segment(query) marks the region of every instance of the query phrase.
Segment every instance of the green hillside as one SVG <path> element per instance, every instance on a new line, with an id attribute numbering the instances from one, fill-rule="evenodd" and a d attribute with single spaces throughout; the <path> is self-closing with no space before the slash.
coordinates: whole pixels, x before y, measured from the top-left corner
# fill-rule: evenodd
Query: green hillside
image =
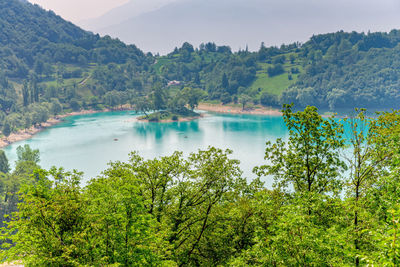
<path id="1" fill-rule="evenodd" d="M 395 30 L 388 33 L 350 33 L 340 32 L 314 36 L 305 44 L 295 43 L 278 47 L 266 47 L 262 44 L 256 53 L 245 50 L 234 52 L 227 46 L 219 46 L 213 43 L 205 43 L 196 48 L 187 42 L 166 56 L 145 54 L 134 45 L 127 45 L 118 40 L 84 31 L 51 12 L 45 11 L 38 6 L 16 0 L 0 0 L 0 127 L 15 131 L 45 121 L 49 116 L 70 110 L 116 108 L 126 105 L 134 106 L 139 111 L 176 108 L 181 109 L 191 101 L 193 107 L 199 101 L 211 101 L 225 104 L 250 99 L 255 104 L 278 107 L 285 103 L 294 103 L 298 108 L 311 104 L 328 110 L 351 109 L 355 107 L 380 108 L 397 108 L 400 100 L 400 32 Z M 198 94 L 190 101 L 188 93 L 192 90 Z"/>
<path id="2" fill-rule="evenodd" d="M 51 12 L 25 1 L 11 0 L 0 0 L 0 127 L 5 129 L 7 133 L 46 121 L 49 116 L 72 110 L 89 109 L 113 108 L 124 103 L 131 103 L 134 96 L 140 94 L 148 94 L 143 91 L 151 87 L 152 81 L 147 81 L 147 71 L 154 61 L 152 55 L 146 55 L 133 45 L 126 45 L 118 40 L 100 36 L 83 30 Z"/>
<path id="3" fill-rule="evenodd" d="M 400 189 L 400 111 L 390 111 L 369 118 L 363 108 L 355 111 L 355 117 L 339 120 L 321 117 L 315 106 L 332 110 L 365 107 L 378 109 L 399 107 L 400 95 L 400 31 L 394 30 L 389 33 L 350 33 L 340 32 L 313 36 L 308 42 L 271 47 L 260 46 L 259 51 L 232 51 L 229 47 L 206 43 L 197 48 L 188 43 L 164 56 L 146 54 L 133 45 L 127 45 L 118 40 L 89 33 L 55 15 L 25 1 L 13 0 L 0 0 L 0 127 L 3 135 L 41 124 L 53 116 L 74 110 L 132 107 L 150 120 L 170 119 L 174 121 L 184 113 L 195 116 L 192 110 L 202 101 L 243 106 L 247 103 L 283 108 L 283 120 L 288 130 L 288 136 L 266 144 L 265 164 L 254 166 L 255 180 L 247 181 L 230 151 L 211 147 L 186 156 L 181 152 L 155 159 L 144 159 L 133 151 L 128 162 L 109 163 L 109 168 L 83 186 L 81 182 L 82 173 L 53 168 L 49 170 L 40 169 L 40 152 L 27 146 L 17 148 L 15 168 L 11 170 L 4 151 L 0 151 L 0 262 L 14 261 L 27 266 L 361 266 L 399 266 Z M 272 188 L 266 188 L 260 180 L 273 177 L 275 182 Z M 295 110 L 307 106 L 303 111 Z"/>

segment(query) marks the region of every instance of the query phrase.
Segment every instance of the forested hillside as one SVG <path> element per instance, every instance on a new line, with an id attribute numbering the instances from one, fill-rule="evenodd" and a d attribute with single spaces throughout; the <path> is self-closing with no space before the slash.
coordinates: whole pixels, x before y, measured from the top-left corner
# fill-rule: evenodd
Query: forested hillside
<path id="1" fill-rule="evenodd" d="M 54 64 L 58 63 L 83 65 L 89 63 L 97 63 L 101 64 L 116 63 L 125 63 L 132 60 L 136 65 L 141 65 L 145 63 L 146 57 L 139 49 L 132 45 L 128 46 L 117 40 L 113 40 L 109 38 L 101 38 L 97 35 L 87 32 L 72 24 L 62 19 L 51 11 L 45 11 L 38 6 L 34 6 L 28 3 L 15 0 L 8 1 L 2 0 L 0 3 L 0 22 L 1 66 L 7 76 L 19 78 L 26 78 L 31 70 L 35 71 L 37 75 L 47 74 L 51 74 L 50 66 L 43 66 L 46 64 Z"/>
<path id="2" fill-rule="evenodd" d="M 400 31 L 394 30 L 389 33 L 336 33 L 314 36 L 304 44 L 297 43 L 275 47 L 260 46 L 259 51 L 233 51 L 227 46 L 206 43 L 197 48 L 186 42 L 166 56 L 145 54 L 133 45 L 126 45 L 118 40 L 89 33 L 38 7 L 20 0 L 0 0 L 0 124 L 3 135 L 44 122 L 51 116 L 71 110 L 117 108 L 128 105 L 140 112 L 193 109 L 203 100 L 220 103 L 250 103 L 276 107 L 283 104 L 283 118 L 288 130 L 287 138 L 266 143 L 265 164 L 253 168 L 257 178 L 250 182 L 242 174 L 237 160 L 232 159 L 231 151 L 211 147 L 185 156 L 180 152 L 154 159 L 145 159 L 133 151 L 128 162 L 113 162 L 103 173 L 86 184 L 81 183 L 82 173 L 55 168 L 44 170 L 40 168 L 40 152 L 27 146 L 17 148 L 17 160 L 12 171 L 4 152 L 0 150 L 0 257 L 2 262 L 15 261 L 31 266 L 370 266 L 399 266 L 400 258 L 398 236 L 400 217 L 399 193 L 400 147 L 400 114 L 396 111 L 381 113 L 369 118 L 364 109 L 359 109 L 346 119 L 323 118 L 312 105 L 331 109 L 361 107 L 387 108 L 396 107 L 399 99 Z M 273 187 L 267 189 L 260 180 L 267 176 L 275 180 Z M 352 130 L 345 134 L 344 123 Z M 307 106 L 303 111 L 295 110 Z"/>
<path id="3" fill-rule="evenodd" d="M 304 44 L 297 43 L 275 47 L 265 47 L 262 43 L 256 52 L 246 50 L 233 51 L 227 46 L 220 46 L 211 42 L 202 44 L 197 48 L 186 42 L 166 56 L 146 54 L 133 45 L 127 45 L 118 40 L 84 31 L 54 14 L 24 1 L 10 0 L 0 0 L 0 126 L 4 135 L 44 122 L 53 115 L 73 110 L 115 108 L 128 105 L 139 111 L 147 113 L 152 110 L 174 109 L 181 112 L 186 104 L 195 109 L 199 101 L 210 101 L 223 104 L 234 103 L 279 107 L 283 104 L 292 102 L 299 108 L 311 105 L 330 110 L 351 109 L 355 107 L 384 108 L 396 108 L 399 101 L 400 32 L 396 30 L 386 33 L 349 33 L 341 32 L 314 36 Z"/>
<path id="4" fill-rule="evenodd" d="M 303 106 L 312 103 L 321 107 L 328 107 L 332 109 L 344 107 L 349 108 L 355 107 L 388 108 L 398 108 L 400 93 L 400 84 L 399 80 L 400 74 L 400 44 L 400 31 L 394 30 L 389 33 L 370 33 L 366 34 L 337 32 L 339 33 L 316 36 L 302 46 L 302 56 L 304 60 L 305 71 L 296 84 L 298 90 L 294 88 L 287 90 L 280 102 L 288 102 L 293 101 Z"/>
<path id="5" fill-rule="evenodd" d="M 1 126 L 5 134 L 46 121 L 50 116 L 61 113 L 65 110 L 76 110 L 94 108 L 104 109 L 103 103 L 108 103 L 113 107 L 116 96 L 125 99 L 129 102 L 136 90 L 143 90 L 142 78 L 137 81 L 136 76 L 145 77 L 141 74 L 146 71 L 155 59 L 150 55 L 146 55 L 133 45 L 127 45 L 117 40 L 89 33 L 66 21 L 52 12 L 48 12 L 25 1 L 11 0 L 0 0 L 0 116 Z M 113 96 L 107 95 L 107 91 L 114 91 Z M 106 75 L 111 75 L 114 79 L 107 79 Z"/>
<path id="6" fill-rule="evenodd" d="M 208 92 L 208 99 L 220 99 L 223 103 L 237 100 L 243 94 L 247 94 L 257 103 L 268 105 L 279 105 L 293 102 L 299 107 L 304 107 L 310 104 L 329 109 L 362 107 L 385 108 L 398 107 L 400 93 L 399 72 L 400 60 L 399 51 L 400 31 L 394 30 L 389 33 L 350 33 L 340 32 L 315 36 L 304 44 L 283 45 L 279 48 L 275 47 L 266 48 L 262 45 L 258 52 L 240 51 L 234 54 L 226 47 L 218 47 L 214 44 L 210 43 L 203 45 L 196 51 L 188 44 L 168 55 L 158 60 L 159 72 L 168 79 L 176 79 L 191 83 L 202 88 Z"/>

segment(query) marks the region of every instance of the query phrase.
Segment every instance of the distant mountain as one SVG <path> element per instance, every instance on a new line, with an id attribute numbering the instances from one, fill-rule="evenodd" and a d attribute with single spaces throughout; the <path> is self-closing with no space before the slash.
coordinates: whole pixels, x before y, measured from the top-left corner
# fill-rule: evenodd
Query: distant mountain
<path id="1" fill-rule="evenodd" d="M 97 31 L 101 34 L 107 34 L 113 37 L 117 37 L 128 43 L 134 43 L 146 51 L 168 53 L 175 47 L 186 41 L 195 45 L 209 41 L 229 45 L 235 50 L 248 46 L 252 50 L 258 49 L 262 41 L 269 45 L 277 45 L 299 41 L 305 41 L 313 34 L 332 32 L 342 29 L 348 31 L 387 31 L 391 29 L 400 27 L 400 21 L 398 17 L 400 10 L 400 5 L 392 0 L 385 0 L 367 3 L 361 0 L 347 1 L 348 0 L 328 1 L 302 0 L 295 1 L 289 0 L 179 0 L 152 11 L 145 13 L 137 12 L 139 4 L 136 6 L 134 1 L 111 12 L 106 16 L 92 23 L 98 23 Z"/>
<path id="2" fill-rule="evenodd" d="M 129 2 L 123 5 L 113 9 L 105 14 L 97 18 L 84 20 L 79 23 L 82 27 L 88 30 L 95 32 L 110 26 L 119 24 L 125 21 L 142 14 L 156 10 L 170 3 L 177 1 L 178 0 L 130 0 Z"/>

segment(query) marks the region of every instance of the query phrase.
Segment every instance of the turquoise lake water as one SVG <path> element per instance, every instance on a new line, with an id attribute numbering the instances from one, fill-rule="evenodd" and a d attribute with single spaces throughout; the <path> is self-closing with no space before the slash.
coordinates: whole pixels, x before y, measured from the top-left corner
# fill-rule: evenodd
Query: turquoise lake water
<path id="1" fill-rule="evenodd" d="M 126 161 L 131 151 L 138 151 L 141 156 L 148 158 L 169 155 L 176 151 L 183 151 L 185 156 L 200 149 L 206 149 L 209 145 L 224 149 L 229 148 L 234 151 L 232 157 L 241 160 L 241 168 L 244 172 L 244 176 L 250 179 L 254 178 L 252 171 L 253 167 L 264 163 L 265 142 L 280 137 L 286 138 L 287 130 L 283 122 L 283 118 L 278 116 L 236 115 L 231 115 L 208 113 L 205 117 L 198 120 L 187 122 L 159 123 L 149 123 L 136 121 L 134 112 L 124 111 L 92 114 L 68 117 L 65 121 L 36 135 L 31 139 L 15 143 L 4 149 L 12 166 L 16 158 L 16 148 L 20 145 L 29 144 L 32 148 L 40 150 L 41 161 L 40 165 L 47 169 L 52 166 L 63 167 L 67 170 L 77 169 L 84 172 L 84 181 L 97 176 L 106 168 L 108 162 L 117 160 Z M 272 181 L 265 181 L 267 186 L 271 185 Z"/>

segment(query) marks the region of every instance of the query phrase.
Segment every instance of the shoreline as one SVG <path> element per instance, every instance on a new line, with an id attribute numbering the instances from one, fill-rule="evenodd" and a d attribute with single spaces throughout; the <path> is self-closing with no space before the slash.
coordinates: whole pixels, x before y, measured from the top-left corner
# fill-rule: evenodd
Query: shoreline
<path id="1" fill-rule="evenodd" d="M 243 109 L 240 107 L 230 106 L 228 105 L 216 104 L 200 103 L 197 108 L 199 110 L 214 112 L 218 113 L 231 114 L 240 114 L 261 115 L 282 116 L 282 114 L 279 109 L 268 108 L 257 106 L 254 108 Z"/>
<path id="2" fill-rule="evenodd" d="M 18 132 L 12 133 L 7 137 L 0 138 L 0 149 L 4 148 L 14 143 L 32 138 L 36 134 L 48 128 L 63 122 L 64 118 L 80 115 L 91 114 L 106 112 L 118 111 L 127 110 L 133 110 L 129 108 L 122 108 L 115 110 L 106 109 L 100 110 L 86 110 L 71 112 L 64 114 L 58 115 L 50 118 L 45 122 L 42 123 L 38 126 L 32 126 L 27 129 L 19 130 Z M 237 107 L 227 106 L 220 104 L 216 104 L 200 103 L 197 108 L 199 110 L 219 113 L 230 114 L 239 114 L 262 115 L 280 116 L 283 114 L 277 109 L 270 109 L 258 106 L 254 108 L 242 110 L 242 107 Z M 172 119 L 158 121 L 157 123 L 185 122 L 200 119 L 206 116 L 206 114 L 201 114 L 195 117 L 180 118 L 176 121 L 170 120 Z M 145 122 L 150 122 L 145 119 L 140 120 L 135 118 L 136 121 Z"/>
<path id="3" fill-rule="evenodd" d="M 86 110 L 70 112 L 65 114 L 58 115 L 50 118 L 45 122 L 42 123 L 38 126 L 32 126 L 27 129 L 19 130 L 18 132 L 12 133 L 7 137 L 2 137 L 0 140 L 0 149 L 4 148 L 14 143 L 32 138 L 36 134 L 48 128 L 63 122 L 63 119 L 72 116 L 91 114 L 106 112 L 110 112 L 113 110 L 107 109 L 102 110 Z"/>

